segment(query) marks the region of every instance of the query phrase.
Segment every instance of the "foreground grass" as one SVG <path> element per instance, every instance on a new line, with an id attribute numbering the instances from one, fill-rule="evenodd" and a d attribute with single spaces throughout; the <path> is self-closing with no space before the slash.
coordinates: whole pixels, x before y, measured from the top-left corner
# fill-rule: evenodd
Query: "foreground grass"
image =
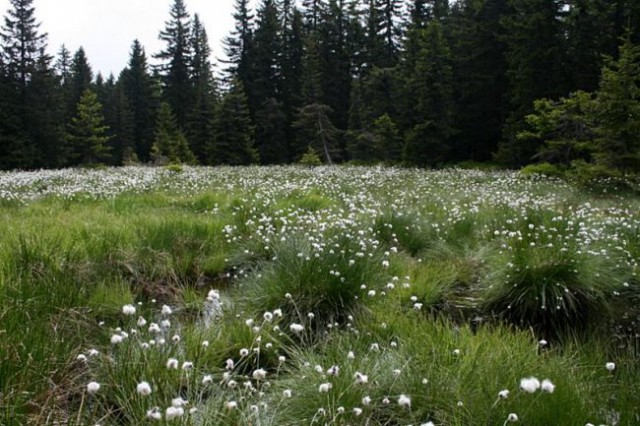
<path id="1" fill-rule="evenodd" d="M 187 168 L 183 173 L 141 168 L 100 171 L 0 174 L 0 424 L 144 424 L 158 421 L 198 425 L 407 424 L 466 425 L 505 424 L 514 413 L 524 425 L 638 424 L 640 417 L 638 321 L 640 294 L 636 268 L 640 251 L 638 199 L 631 195 L 585 194 L 561 182 L 519 177 L 510 173 L 448 170 L 437 172 L 365 168 Z M 521 378 L 549 379 L 541 389 L 521 389 Z"/>

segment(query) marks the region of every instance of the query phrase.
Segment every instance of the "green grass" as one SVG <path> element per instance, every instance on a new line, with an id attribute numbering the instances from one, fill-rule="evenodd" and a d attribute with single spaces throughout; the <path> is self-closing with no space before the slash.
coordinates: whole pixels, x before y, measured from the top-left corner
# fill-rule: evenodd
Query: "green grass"
<path id="1" fill-rule="evenodd" d="M 2 177 L 0 189 L 11 194 L 0 202 L 0 424 L 148 424 L 147 413 L 157 406 L 163 418 L 175 397 L 187 400 L 183 416 L 169 424 L 240 425 L 360 424 L 365 425 L 502 425 L 512 412 L 526 425 L 638 424 L 640 420 L 639 306 L 640 201 L 633 193 L 589 193 L 556 180 L 497 171 L 460 170 L 427 171 L 358 167 L 184 168 L 180 173 L 142 168 L 53 172 L 13 181 L 10 173 Z M 520 391 L 520 380 L 530 376 L 553 381 L 554 393 Z M 146 397 L 135 390 L 140 381 L 148 381 L 153 391 Z M 86 385 L 94 380 L 102 385 L 91 395 Z M 125 316 L 122 306 L 134 304 L 135 315 Z M 411 399 L 410 408 L 398 403 L 401 394 Z M 215 316 L 207 317 L 205 307 L 216 304 Z M 166 368 L 170 358 L 178 359 L 178 369 Z M 357 382 L 355 373 L 368 376 L 365 384 Z M 616 362 L 613 372 L 604 368 L 607 362 Z M 504 389 L 510 392 L 505 400 L 497 396 Z M 171 314 L 161 312 L 164 304 L 171 307 Z"/>

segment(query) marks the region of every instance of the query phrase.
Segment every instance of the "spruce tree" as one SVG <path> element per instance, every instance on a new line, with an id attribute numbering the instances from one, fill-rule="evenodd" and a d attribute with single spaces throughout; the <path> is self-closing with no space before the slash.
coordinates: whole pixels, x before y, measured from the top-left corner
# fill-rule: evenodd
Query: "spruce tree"
<path id="1" fill-rule="evenodd" d="M 225 48 L 225 52 L 228 58 L 229 67 L 226 69 L 228 83 L 238 79 L 244 85 L 250 84 L 251 74 L 251 56 L 253 37 L 253 16 L 249 9 L 249 0 L 235 0 L 235 11 L 233 15 L 235 22 L 234 29 L 230 36 L 226 37 L 224 41 Z"/>
<path id="2" fill-rule="evenodd" d="M 191 149 L 200 163 L 205 163 L 207 159 L 206 148 L 213 139 L 213 122 L 217 99 L 215 80 L 212 73 L 212 66 L 209 59 L 211 52 L 206 31 L 197 14 L 195 14 L 192 24 L 191 50 L 193 54 L 191 65 L 191 76 L 194 99 L 190 114 L 186 133 Z"/>
<path id="3" fill-rule="evenodd" d="M 160 95 L 157 85 L 149 72 L 146 54 L 143 47 L 137 39 L 133 41 L 127 67 L 122 72 L 119 79 L 119 83 L 122 87 L 123 93 L 129 103 L 131 111 L 133 145 L 136 155 L 140 161 L 145 162 L 150 161 L 150 151 L 154 140 L 155 122 L 155 117 Z"/>
<path id="4" fill-rule="evenodd" d="M 67 116 L 73 116 L 76 111 L 76 107 L 80 99 L 88 89 L 90 89 L 94 79 L 93 72 L 83 47 L 79 47 L 72 58 L 70 77 L 71 78 L 69 103 L 67 106 Z"/>
<path id="5" fill-rule="evenodd" d="M 110 138 L 107 135 L 108 128 L 104 123 L 104 119 L 102 111 L 102 106 L 98 101 L 96 93 L 87 88 L 78 102 L 76 115 L 72 119 L 68 126 L 67 133 L 67 138 L 71 151 L 72 164 L 93 165 L 109 160 L 110 156 L 110 150 L 107 144 Z"/>
<path id="6" fill-rule="evenodd" d="M 470 159 L 476 161 L 489 161 L 496 150 L 502 134 L 502 129 L 508 110 L 506 68 L 506 45 L 504 41 L 504 30 L 500 22 L 510 12 L 506 0 L 465 0 L 458 3 L 448 21 L 452 43 L 456 113 L 456 128 L 458 132 L 452 158 L 457 161 Z"/>
<path id="7" fill-rule="evenodd" d="M 564 36 L 566 27 L 562 2 L 558 0 L 509 0 L 508 4 L 513 11 L 502 20 L 505 29 L 507 73 L 509 83 L 508 96 L 510 104 L 510 112 L 496 159 L 505 165 L 520 166 L 527 163 L 535 153 L 537 147 L 519 143 L 516 138 L 517 133 L 523 128 L 525 116 L 532 111 L 534 100 L 542 98 L 559 98 L 567 93 L 567 45 Z"/>
<path id="8" fill-rule="evenodd" d="M 190 78 L 191 47 L 189 42 L 191 38 L 191 24 L 184 0 L 174 0 L 170 10 L 170 18 L 165 24 L 165 29 L 161 31 L 159 37 L 161 41 L 165 43 L 165 49 L 154 56 L 162 62 L 158 69 L 162 80 L 164 98 L 171 108 L 176 118 L 178 127 L 182 129 L 187 128 L 187 123 L 193 101 L 193 96 Z"/>
<path id="9" fill-rule="evenodd" d="M 640 172 L 640 47 L 632 43 L 630 34 L 627 34 L 619 50 L 619 56 L 616 60 L 608 59 L 603 69 L 599 88 L 596 99 L 596 112 L 598 137 L 596 141 L 596 161 L 604 166 L 630 172 Z"/>
<path id="10" fill-rule="evenodd" d="M 229 91 L 223 95 L 221 102 L 214 121 L 215 141 L 210 150 L 210 164 L 243 165 L 255 163 L 259 160 L 258 153 L 254 146 L 254 130 L 242 84 L 239 80 L 235 80 Z"/>
<path id="11" fill-rule="evenodd" d="M 451 149 L 451 137 L 454 133 L 453 124 L 453 113 L 452 60 L 450 51 L 442 29 L 442 24 L 435 20 L 430 22 L 422 33 L 420 54 L 417 60 L 415 74 L 409 83 L 414 94 L 415 110 L 418 118 L 417 122 L 408 133 L 405 148 L 404 159 L 407 163 L 422 166 L 433 166 L 448 160 Z"/>
<path id="12" fill-rule="evenodd" d="M 189 148 L 186 138 L 180 128 L 168 102 L 162 102 L 159 107 L 157 117 L 154 143 L 151 148 L 151 158 L 155 163 L 160 165 L 170 163 L 174 164 L 185 163 L 191 164 L 195 162 L 195 157 Z"/>

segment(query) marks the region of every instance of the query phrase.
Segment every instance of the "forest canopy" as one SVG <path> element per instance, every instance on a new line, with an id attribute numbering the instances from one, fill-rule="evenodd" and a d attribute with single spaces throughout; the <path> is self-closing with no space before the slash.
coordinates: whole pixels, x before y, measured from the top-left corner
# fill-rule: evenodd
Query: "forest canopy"
<path id="1" fill-rule="evenodd" d="M 44 25 L 36 21 L 33 0 L 11 0 L 0 31 L 0 169 L 56 168 L 74 166 L 183 163 L 208 165 L 279 164 L 313 160 L 327 163 L 388 164 L 435 167 L 464 162 L 493 162 L 509 168 L 538 163 L 562 172 L 576 167 L 638 173 L 640 168 L 640 3 L 635 0 L 302 0 L 259 0 L 254 11 L 248 0 L 235 0 L 234 29 L 223 42 L 228 59 L 219 66 L 212 64 L 210 46 L 202 17 L 190 14 L 186 0 L 172 0 L 165 26 L 158 31 L 165 48 L 152 54 L 153 67 L 143 45 L 133 39 L 127 65 L 117 76 L 95 74 L 83 48 L 71 53 L 63 44 L 55 56 L 49 55 Z"/>

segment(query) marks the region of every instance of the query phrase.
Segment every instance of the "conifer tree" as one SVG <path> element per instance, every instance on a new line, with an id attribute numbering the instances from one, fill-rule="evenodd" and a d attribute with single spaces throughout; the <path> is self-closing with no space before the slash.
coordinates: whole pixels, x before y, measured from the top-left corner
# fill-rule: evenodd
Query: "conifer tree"
<path id="1" fill-rule="evenodd" d="M 150 161 L 150 152 L 154 139 L 156 111 L 159 103 L 159 89 L 153 78 L 149 72 L 146 54 L 143 47 L 138 40 L 134 40 L 131 49 L 127 67 L 122 71 L 119 80 L 124 95 L 128 101 L 131 111 L 133 146 L 136 155 L 140 161 L 145 162 Z"/>
<path id="2" fill-rule="evenodd" d="M 405 147 L 404 158 L 407 163 L 423 166 L 433 166 L 448 160 L 451 147 L 450 138 L 454 132 L 453 125 L 453 96 L 451 54 L 440 23 L 434 20 L 430 22 L 422 33 L 421 42 L 421 50 L 416 65 L 416 72 L 409 84 L 414 94 L 415 110 L 419 120 L 408 133 Z"/>
<path id="3" fill-rule="evenodd" d="M 242 165 L 256 163 L 259 159 L 258 153 L 254 146 L 254 130 L 242 84 L 239 80 L 235 80 L 229 91 L 223 95 L 221 102 L 214 121 L 215 142 L 210 151 L 210 164 Z"/>
<path id="4" fill-rule="evenodd" d="M 68 115 L 74 115 L 76 111 L 76 107 L 80 99 L 88 89 L 90 89 L 94 78 L 92 69 L 88 61 L 85 51 L 83 47 L 80 47 L 75 53 L 72 60 L 70 78 L 71 76 L 70 95 L 69 100 L 70 104 L 67 105 Z"/>
<path id="5" fill-rule="evenodd" d="M 502 134 L 502 129 L 508 110 L 507 92 L 508 86 L 506 75 L 506 46 L 504 40 L 504 29 L 500 22 L 510 12 L 506 0 L 465 0 L 457 3 L 448 21 L 453 59 L 456 113 L 456 128 L 459 132 L 455 138 L 456 142 L 453 153 L 453 159 L 458 161 L 468 159 L 476 161 L 489 161 L 496 150 Z"/>
<path id="6" fill-rule="evenodd" d="M 67 139 L 71 149 L 72 164 L 93 165 L 109 160 L 110 156 L 110 150 L 107 144 L 110 138 L 107 134 L 108 127 L 104 123 L 104 119 L 102 111 L 102 106 L 98 101 L 96 93 L 87 88 L 79 100 L 77 107 L 77 112 L 69 124 L 67 132 Z"/>
<path id="7" fill-rule="evenodd" d="M 217 99 L 215 80 L 212 73 L 212 66 L 209 59 L 211 51 L 206 30 L 195 13 L 192 25 L 191 50 L 193 54 L 191 65 L 191 76 L 194 98 L 186 132 L 190 147 L 197 159 L 203 164 L 207 159 L 206 147 L 213 141 L 213 122 Z"/>
<path id="8" fill-rule="evenodd" d="M 230 36 L 226 37 L 224 41 L 226 55 L 229 58 L 227 62 L 230 66 L 226 69 L 229 83 L 237 80 L 241 81 L 243 85 L 249 84 L 251 76 L 251 56 L 253 37 L 253 16 L 249 9 L 249 0 L 235 0 L 235 11 L 233 15 L 235 22 L 234 29 Z"/>
<path id="9" fill-rule="evenodd" d="M 520 166 L 526 164 L 535 153 L 537 147 L 530 146 L 518 142 L 516 135 L 523 127 L 524 117 L 532 111 L 534 100 L 542 98 L 559 98 L 567 93 L 567 80 L 565 26 L 564 12 L 560 0 L 509 0 L 508 4 L 512 8 L 512 12 L 502 20 L 506 32 L 507 54 L 507 75 L 509 83 L 508 96 L 510 104 L 510 112 L 496 159 L 502 163 L 511 166 Z"/>
<path id="10" fill-rule="evenodd" d="M 163 63 L 158 67 L 162 81 L 164 98 L 175 115 L 178 127 L 185 130 L 193 99 L 192 88 L 190 78 L 190 65 L 192 52 L 190 48 L 191 30 L 191 24 L 184 0 L 174 0 L 170 10 L 170 18 L 165 24 L 165 29 L 161 31 L 159 37 L 165 44 L 165 49 L 154 56 Z"/>
<path id="11" fill-rule="evenodd" d="M 604 166 L 634 172 L 640 171 L 640 48 L 632 43 L 630 34 L 627 34 L 619 50 L 619 56 L 618 60 L 608 59 L 603 69 L 599 88 L 596 99 L 596 112 L 598 137 L 596 141 L 596 161 Z"/>
<path id="12" fill-rule="evenodd" d="M 193 164 L 197 160 L 189 148 L 187 140 L 180 128 L 168 102 L 162 102 L 158 109 L 154 143 L 151 148 L 151 158 L 156 164 L 181 163 Z"/>

